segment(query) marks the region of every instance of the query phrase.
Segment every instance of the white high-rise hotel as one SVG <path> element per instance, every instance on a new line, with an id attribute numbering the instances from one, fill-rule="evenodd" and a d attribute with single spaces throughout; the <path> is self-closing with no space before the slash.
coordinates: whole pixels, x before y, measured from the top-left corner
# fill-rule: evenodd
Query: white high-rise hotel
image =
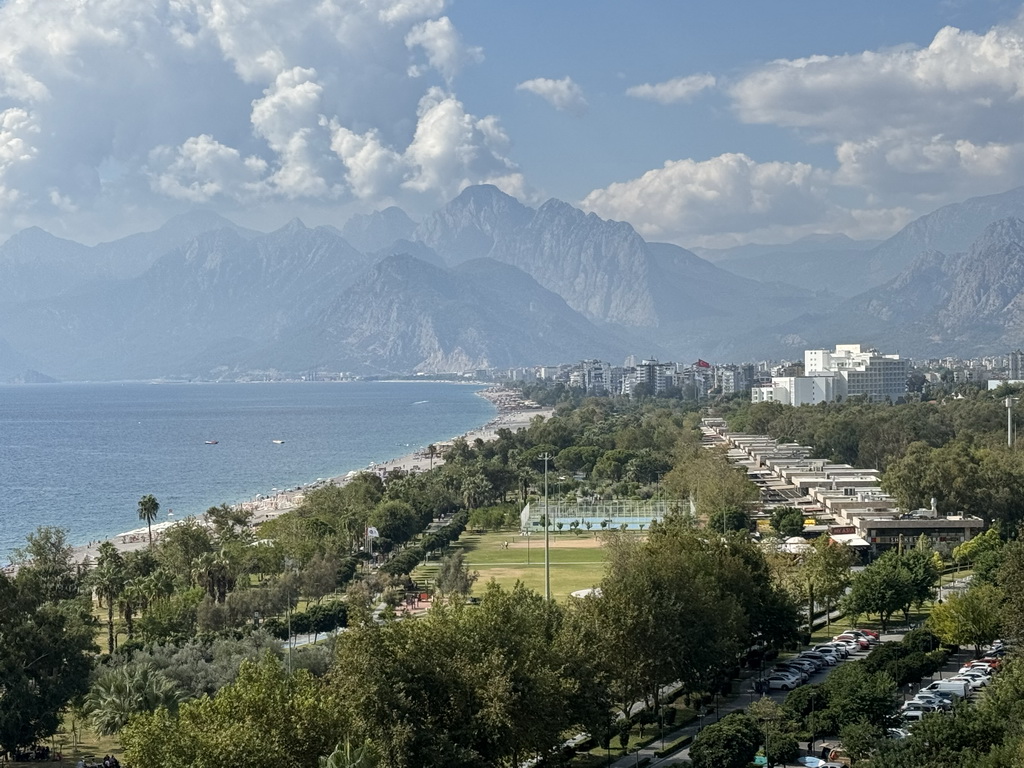
<path id="1" fill-rule="evenodd" d="M 840 400 L 855 396 L 865 396 L 871 401 L 897 400 L 905 396 L 908 374 L 908 361 L 896 355 L 883 355 L 874 349 L 863 350 L 860 344 L 836 345 L 835 350 L 806 350 L 804 354 L 804 376 L 773 377 L 771 385 L 752 388 L 752 402 L 776 401 L 791 405 L 801 405 Z"/>

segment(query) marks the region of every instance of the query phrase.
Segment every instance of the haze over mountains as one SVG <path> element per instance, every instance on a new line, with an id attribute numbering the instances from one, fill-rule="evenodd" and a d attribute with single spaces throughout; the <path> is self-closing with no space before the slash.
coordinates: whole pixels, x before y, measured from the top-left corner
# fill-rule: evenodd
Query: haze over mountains
<path id="1" fill-rule="evenodd" d="M 353 218 L 341 227 L 306 228 L 298 219 L 269 234 L 246 230 L 208 211 L 175 217 L 158 230 L 90 247 L 29 228 L 0 245 L 0 381 L 46 376 L 62 379 L 170 378 L 230 378 L 255 370 L 338 371 L 367 374 L 445 371 L 562 362 L 591 356 L 618 362 L 629 353 L 671 359 L 743 360 L 792 355 L 807 347 L 854 340 L 907 354 L 976 354 L 1001 351 L 1024 344 L 1024 188 L 940 208 L 880 243 L 820 236 L 781 246 L 751 246 L 697 254 L 675 245 L 645 242 L 629 224 L 601 219 L 555 199 L 532 209 L 491 186 L 472 186 L 418 224 L 397 207 Z"/>

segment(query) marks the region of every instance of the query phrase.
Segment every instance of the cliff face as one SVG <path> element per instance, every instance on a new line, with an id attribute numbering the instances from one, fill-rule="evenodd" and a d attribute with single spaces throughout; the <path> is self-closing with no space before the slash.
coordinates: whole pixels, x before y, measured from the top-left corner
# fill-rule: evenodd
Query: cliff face
<path id="1" fill-rule="evenodd" d="M 938 210 L 862 256 L 879 261 L 885 254 L 914 257 L 883 285 L 844 301 L 790 284 L 750 280 L 724 270 L 679 246 L 645 242 L 628 224 L 604 220 L 554 199 L 532 209 L 491 186 L 471 187 L 416 227 L 399 208 L 353 219 L 344 229 L 361 244 L 357 249 L 334 227 L 307 228 L 297 220 L 270 234 L 252 233 L 207 212 L 179 217 L 158 230 L 91 248 L 29 229 L 0 246 L 0 381 L 30 368 L 61 379 L 207 375 L 214 371 L 276 367 L 297 372 L 323 366 L 355 371 L 455 370 L 601 357 L 613 361 L 636 352 L 673 359 L 746 359 L 770 357 L 850 338 L 911 354 L 993 352 L 1024 345 L 1024 223 L 1013 217 L 980 226 L 987 217 L 1024 201 L 1022 190 Z M 953 242 L 978 229 L 968 251 L 919 250 L 922 243 Z M 813 255 L 821 243 L 807 241 L 794 250 Z"/>
<path id="2" fill-rule="evenodd" d="M 410 371 L 454 371 L 477 368 L 522 365 L 541 359 L 563 359 L 596 354 L 623 357 L 626 349 L 519 269 L 487 259 L 469 261 L 449 270 L 437 267 L 410 256 L 402 255 L 385 258 L 333 302 L 308 328 L 298 329 L 289 345 L 293 349 L 305 348 L 320 359 L 347 370 Z"/>

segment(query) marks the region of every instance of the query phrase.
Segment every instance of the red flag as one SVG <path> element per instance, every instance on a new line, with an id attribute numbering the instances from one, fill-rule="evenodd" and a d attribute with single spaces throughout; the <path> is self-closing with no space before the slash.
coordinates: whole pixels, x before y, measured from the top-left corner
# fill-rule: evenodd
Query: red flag
<path id="1" fill-rule="evenodd" d="M 699 358 L 696 364 L 697 367 L 705 368 L 709 368 L 711 367 L 710 363 L 707 362 Z"/>

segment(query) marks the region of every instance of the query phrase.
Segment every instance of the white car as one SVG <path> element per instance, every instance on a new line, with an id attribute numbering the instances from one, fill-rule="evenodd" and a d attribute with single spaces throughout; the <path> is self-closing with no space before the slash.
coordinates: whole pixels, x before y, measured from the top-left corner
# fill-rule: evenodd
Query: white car
<path id="1" fill-rule="evenodd" d="M 994 670 L 989 664 L 981 662 L 972 662 L 959 669 L 958 674 L 964 674 L 972 672 L 979 672 L 990 676 Z"/>
<path id="2" fill-rule="evenodd" d="M 969 672 L 955 676 L 953 679 L 967 679 L 971 681 L 971 689 L 978 689 L 987 686 L 989 682 L 988 676 L 980 672 Z"/>
<path id="3" fill-rule="evenodd" d="M 833 656 L 840 660 L 844 659 L 849 655 L 849 651 L 845 647 L 841 647 L 836 644 L 823 644 L 814 647 L 812 650 L 826 656 Z"/>
<path id="4" fill-rule="evenodd" d="M 834 639 L 831 644 L 843 647 L 850 654 L 856 653 L 861 650 L 861 646 L 859 642 L 851 638 L 850 640 L 840 639 Z"/>
<path id="5" fill-rule="evenodd" d="M 770 689 L 780 689 L 784 691 L 791 691 L 803 683 L 799 678 L 785 674 L 780 673 L 776 673 L 766 677 L 766 683 Z"/>
<path id="6" fill-rule="evenodd" d="M 909 700 L 912 702 L 918 702 L 928 704 L 944 711 L 952 710 L 952 704 L 948 699 L 929 693 L 922 693 Z"/>

